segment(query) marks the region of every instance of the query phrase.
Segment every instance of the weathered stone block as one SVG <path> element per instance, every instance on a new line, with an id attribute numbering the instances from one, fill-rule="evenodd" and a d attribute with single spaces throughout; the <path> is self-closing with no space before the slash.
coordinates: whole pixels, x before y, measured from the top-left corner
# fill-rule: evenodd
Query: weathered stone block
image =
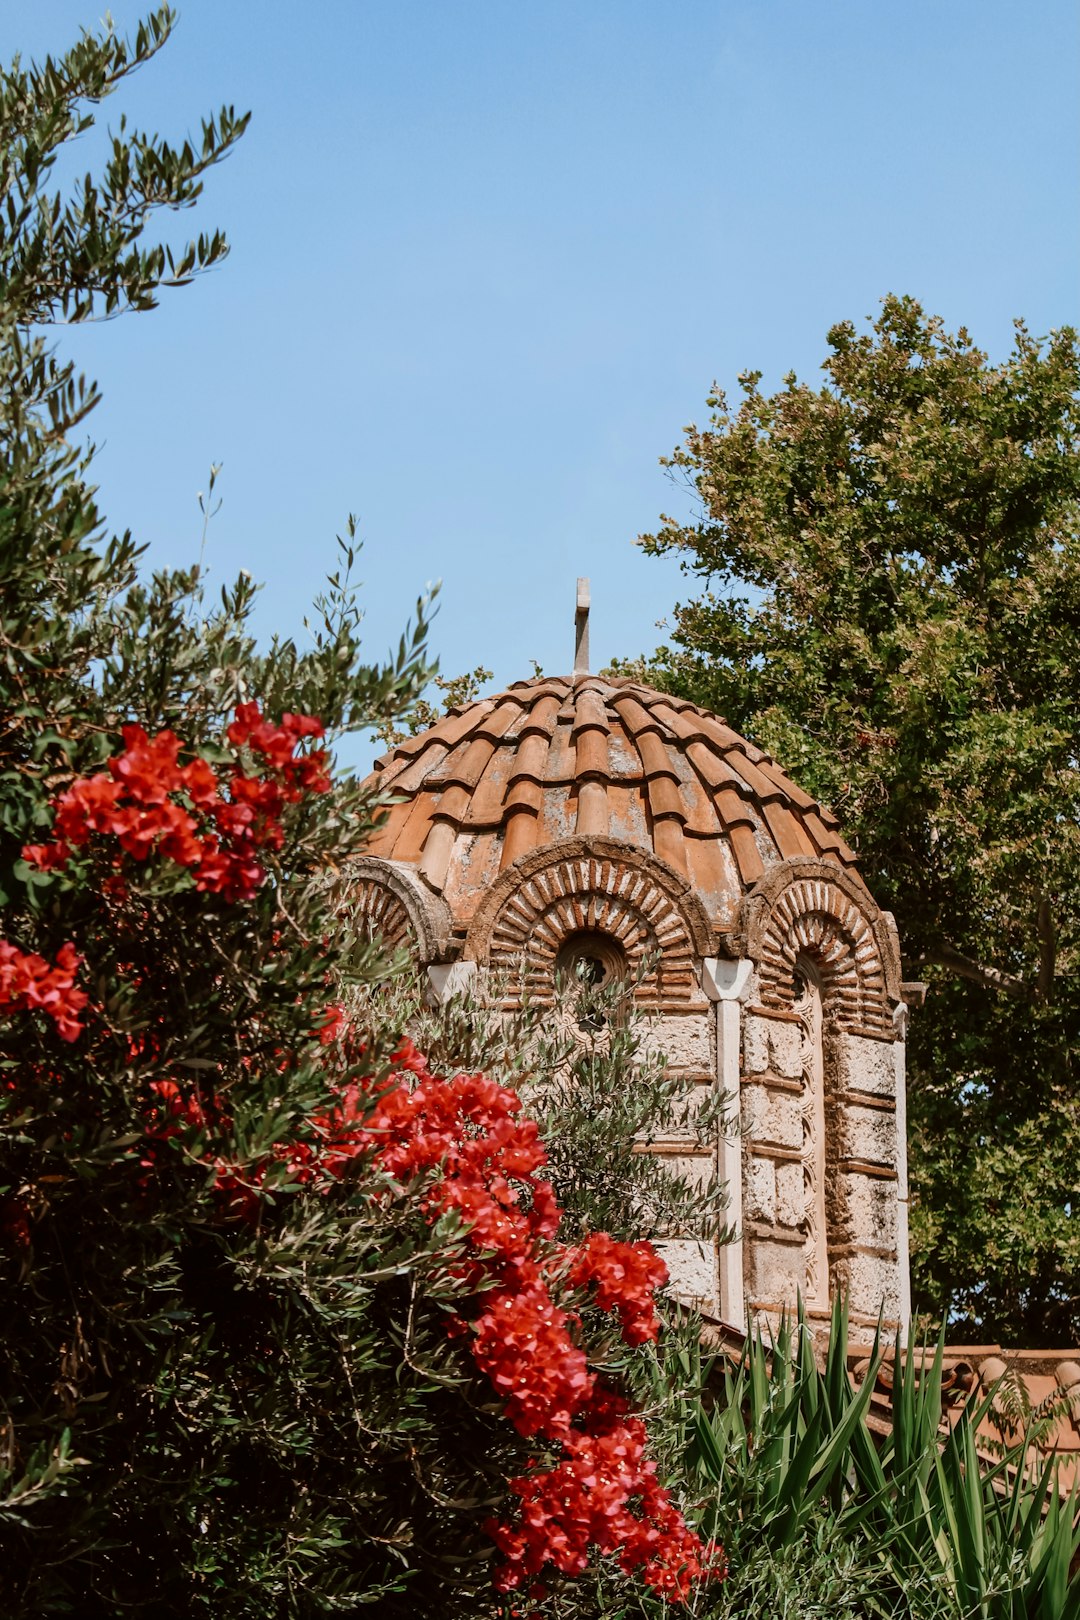
<path id="1" fill-rule="evenodd" d="M 849 1219 L 849 1230 L 858 1241 L 877 1246 L 891 1248 L 896 1246 L 898 1233 L 898 1199 L 896 1182 L 847 1171 L 841 1178 L 841 1188 Z"/>
<path id="2" fill-rule="evenodd" d="M 804 1251 L 801 1246 L 774 1242 L 767 1239 L 755 1238 L 747 1242 L 747 1265 L 748 1291 L 753 1300 L 763 1303 L 788 1305 L 793 1311 L 798 1292 L 806 1290 L 806 1272 Z"/>
<path id="3" fill-rule="evenodd" d="M 682 1153 L 664 1152 L 660 1155 L 668 1167 L 687 1182 L 704 1197 L 715 1183 L 717 1171 L 717 1155 L 715 1151 L 705 1151 L 696 1153 L 690 1152 Z"/>
<path id="4" fill-rule="evenodd" d="M 890 1098 L 896 1095 L 896 1057 L 894 1044 L 851 1035 L 842 1035 L 837 1042 L 837 1061 L 839 1082 L 842 1088 L 858 1090 Z"/>
<path id="5" fill-rule="evenodd" d="M 749 1016 L 745 1019 L 743 1035 L 743 1069 L 748 1074 L 758 1074 L 766 1071 L 768 1067 L 768 1022 L 758 1017 Z"/>
<path id="6" fill-rule="evenodd" d="M 777 1220 L 776 1199 L 776 1171 L 772 1160 L 751 1157 L 747 1163 L 744 1187 L 744 1219 L 772 1224 Z"/>
<path id="7" fill-rule="evenodd" d="M 803 1144 L 803 1124 L 800 1109 L 801 1098 L 795 1093 L 771 1090 L 761 1085 L 752 1084 L 742 1087 L 742 1119 L 744 1131 L 750 1139 L 801 1151 Z"/>
<path id="8" fill-rule="evenodd" d="M 642 1044 L 643 1053 L 651 1055 L 664 1055 L 672 1068 L 697 1070 L 712 1074 L 715 1068 L 712 1040 L 713 1015 L 710 1008 L 704 1011 L 681 1016 L 659 1017 L 650 1021 L 644 1033 Z"/>
<path id="9" fill-rule="evenodd" d="M 842 1112 L 845 1155 L 885 1166 L 895 1166 L 897 1159 L 897 1134 L 895 1113 L 857 1106 L 845 1106 Z"/>
<path id="10" fill-rule="evenodd" d="M 881 1309 L 886 1318 L 894 1320 L 900 1316 L 900 1280 L 898 1267 L 894 1261 L 869 1255 L 856 1254 L 849 1257 L 847 1265 L 850 1307 L 853 1312 L 875 1317 Z"/>
<path id="11" fill-rule="evenodd" d="M 713 1244 L 686 1238 L 658 1241 L 657 1248 L 668 1267 L 670 1276 L 669 1291 L 679 1299 L 713 1314 L 719 1314 L 719 1295 L 716 1248 Z"/>
<path id="12" fill-rule="evenodd" d="M 803 1049 L 804 1041 L 802 1025 L 792 1022 L 773 1022 L 769 1028 L 770 1066 L 773 1072 L 780 1076 L 793 1079 L 800 1078 L 803 1072 Z"/>
<path id="13" fill-rule="evenodd" d="M 805 1174 L 802 1164 L 784 1163 L 776 1166 L 776 1217 L 779 1225 L 793 1229 L 800 1228 L 806 1217 L 806 1197 Z"/>
<path id="14" fill-rule="evenodd" d="M 744 1037 L 744 1067 L 748 1074 L 771 1072 L 786 1078 L 799 1078 L 802 1073 L 802 1028 L 797 1022 L 768 1019 L 751 1015 L 746 1021 Z"/>

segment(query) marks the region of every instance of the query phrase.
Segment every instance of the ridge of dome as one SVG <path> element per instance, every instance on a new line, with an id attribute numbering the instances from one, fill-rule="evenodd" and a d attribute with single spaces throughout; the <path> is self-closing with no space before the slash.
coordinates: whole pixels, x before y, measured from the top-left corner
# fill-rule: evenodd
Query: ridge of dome
<path id="1" fill-rule="evenodd" d="M 538 675 L 452 709 L 431 727 L 401 742 L 378 759 L 367 784 L 383 790 L 391 801 L 365 848 L 368 854 L 414 867 L 432 888 L 467 913 L 502 869 L 534 850 L 576 836 L 614 839 L 652 852 L 690 882 L 713 914 L 724 912 L 727 897 L 746 892 L 779 862 L 807 858 L 833 862 L 857 876 L 855 855 L 839 833 L 837 819 L 788 777 L 769 756 L 705 709 L 631 679 L 578 672 L 568 676 Z"/>

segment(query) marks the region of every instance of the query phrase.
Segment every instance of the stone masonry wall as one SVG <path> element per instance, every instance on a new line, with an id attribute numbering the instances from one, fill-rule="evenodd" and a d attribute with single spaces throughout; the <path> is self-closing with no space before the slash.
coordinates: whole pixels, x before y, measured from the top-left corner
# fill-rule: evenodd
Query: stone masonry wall
<path id="1" fill-rule="evenodd" d="M 673 1166 L 693 1184 L 707 1185 L 717 1173 L 717 1144 L 700 1147 L 693 1137 L 690 1121 L 697 1106 L 712 1099 L 716 1084 L 715 1024 L 711 1004 L 698 992 L 686 1013 L 657 1015 L 649 1021 L 643 1045 L 646 1051 L 665 1055 L 670 1071 L 693 1083 L 686 1110 L 687 1128 L 655 1141 L 650 1150 L 672 1161 Z M 680 1298 L 714 1315 L 720 1314 L 717 1249 L 709 1235 L 687 1231 L 657 1244 L 670 1270 L 672 1291 Z"/>
<path id="2" fill-rule="evenodd" d="M 852 1324 L 875 1327 L 882 1307 L 888 1326 L 895 1325 L 903 1311 L 896 1101 L 897 1066 L 894 1042 L 850 1034 L 826 1022 L 822 1038 L 825 1093 L 825 1137 L 815 1141 L 806 1095 L 809 1078 L 803 1026 L 797 1014 L 751 1004 L 744 1017 L 741 1099 L 744 1184 L 744 1269 L 750 1314 L 773 1319 L 801 1293 L 812 1317 L 828 1316 L 828 1294 L 848 1289 Z M 808 1288 L 808 1229 L 813 1218 L 809 1202 L 812 1170 L 824 1177 L 828 1292 Z"/>

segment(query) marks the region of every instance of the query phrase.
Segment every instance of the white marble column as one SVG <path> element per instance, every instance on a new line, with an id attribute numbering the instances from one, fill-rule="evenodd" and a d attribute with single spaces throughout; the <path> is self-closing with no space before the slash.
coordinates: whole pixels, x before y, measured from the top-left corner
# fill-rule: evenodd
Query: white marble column
<path id="1" fill-rule="evenodd" d="M 741 1331 L 747 1331 L 743 1263 L 742 1218 L 742 1153 L 740 1127 L 740 1072 L 741 1008 L 749 990 L 753 968 L 752 961 L 706 958 L 702 965 L 702 986 L 708 998 L 716 1003 L 716 1084 L 727 1100 L 733 1135 L 722 1134 L 719 1145 L 719 1178 L 727 1185 L 729 1222 L 736 1234 L 734 1241 L 719 1247 L 720 1314 L 723 1321 Z"/>
<path id="2" fill-rule="evenodd" d="M 894 1046 L 898 1210 L 897 1215 L 897 1263 L 899 1274 L 899 1314 L 901 1336 L 907 1335 L 911 1314 L 909 1235 L 909 1194 L 906 1128 L 906 1037 L 908 1022 L 908 1007 L 901 1002 L 894 1011 L 894 1025 L 898 1034 Z"/>

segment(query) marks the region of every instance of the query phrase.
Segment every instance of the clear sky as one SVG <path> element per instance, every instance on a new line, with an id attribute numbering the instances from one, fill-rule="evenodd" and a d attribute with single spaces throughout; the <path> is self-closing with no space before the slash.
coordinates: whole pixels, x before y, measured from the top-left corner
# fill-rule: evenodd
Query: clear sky
<path id="1" fill-rule="evenodd" d="M 632 543 L 665 510 L 686 511 L 656 463 L 703 407 L 712 379 L 731 389 L 743 368 L 816 377 L 832 322 L 871 316 L 885 292 L 910 293 L 1000 356 L 1019 315 L 1037 332 L 1080 319 L 1080 6 L 1065 0 L 537 0 L 179 0 L 180 24 L 167 50 L 105 110 L 180 137 L 225 100 L 253 113 L 250 130 L 186 223 L 227 229 L 234 251 L 224 267 L 146 315 L 60 336 L 106 393 L 93 425 L 104 508 L 115 528 L 130 527 L 162 565 L 194 561 L 201 533 L 196 498 L 212 460 L 225 464 L 207 558 L 218 582 L 244 567 L 265 582 L 259 624 L 295 632 L 334 555 L 333 537 L 354 510 L 366 539 L 361 572 L 372 656 L 386 651 L 427 580 L 444 581 L 433 641 L 447 674 L 485 662 L 498 684 L 572 665 L 575 576 L 592 576 L 592 663 L 651 649 L 683 582 L 673 561 L 645 559 Z M 63 49 L 103 8 L 83 0 L 5 6 L 0 43 L 4 57 Z M 129 30 L 145 8 L 113 0 L 117 27 Z"/>

